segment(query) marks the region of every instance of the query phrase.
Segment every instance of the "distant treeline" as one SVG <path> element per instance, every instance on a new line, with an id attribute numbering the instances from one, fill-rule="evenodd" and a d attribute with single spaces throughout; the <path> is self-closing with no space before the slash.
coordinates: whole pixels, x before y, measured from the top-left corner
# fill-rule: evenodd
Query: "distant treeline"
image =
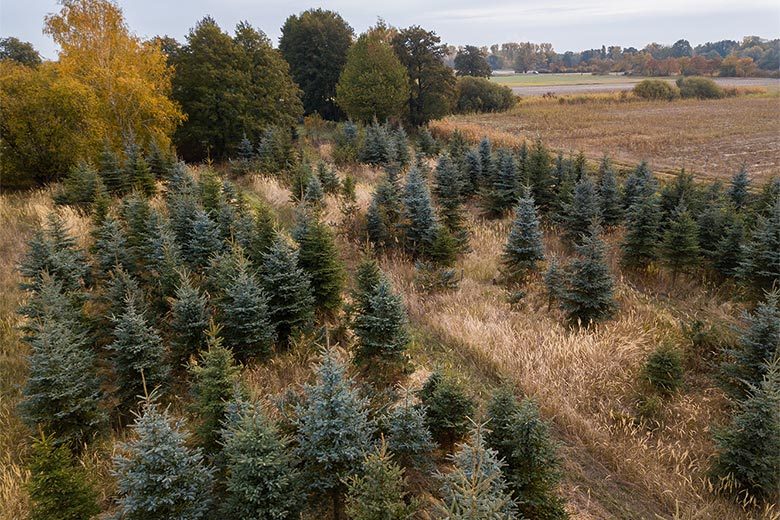
<path id="1" fill-rule="evenodd" d="M 511 42 L 480 48 L 493 70 L 512 69 L 519 72 L 535 71 L 564 72 L 589 72 L 598 73 L 621 72 L 648 76 L 687 75 L 747 76 L 776 74 L 780 66 L 780 39 L 764 39 L 757 36 L 745 36 L 741 42 L 726 40 L 701 44 L 694 47 L 686 39 L 681 39 L 670 46 L 652 42 L 641 49 L 632 47 L 608 46 L 576 52 L 572 51 L 556 52 L 550 43 Z M 458 49 L 452 47 L 449 54 L 453 59 Z"/>

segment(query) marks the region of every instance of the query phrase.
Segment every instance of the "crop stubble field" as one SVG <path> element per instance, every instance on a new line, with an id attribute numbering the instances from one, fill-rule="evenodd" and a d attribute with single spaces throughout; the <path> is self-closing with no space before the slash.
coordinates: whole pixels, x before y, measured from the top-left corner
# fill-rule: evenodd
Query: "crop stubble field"
<path id="1" fill-rule="evenodd" d="M 436 133 L 447 135 L 457 128 L 474 140 L 488 135 L 494 141 L 508 145 L 517 145 L 524 139 L 533 139 L 539 136 L 548 145 L 557 150 L 574 153 L 582 151 L 593 161 L 606 154 L 622 166 L 631 166 L 644 159 L 660 174 L 673 174 L 683 167 L 701 180 L 726 180 L 744 165 L 755 180 L 761 182 L 780 172 L 780 94 L 771 91 L 760 94 L 744 95 L 716 100 L 642 101 L 629 95 L 609 94 L 568 97 L 541 97 L 523 98 L 514 109 L 504 113 L 451 116 L 431 124 Z"/>

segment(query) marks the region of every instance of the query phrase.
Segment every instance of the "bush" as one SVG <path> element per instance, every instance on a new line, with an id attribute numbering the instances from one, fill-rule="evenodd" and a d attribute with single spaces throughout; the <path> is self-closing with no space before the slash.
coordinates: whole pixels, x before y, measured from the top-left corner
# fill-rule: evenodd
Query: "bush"
<path id="1" fill-rule="evenodd" d="M 643 370 L 644 376 L 653 388 L 662 393 L 667 395 L 672 393 L 681 386 L 683 377 L 682 357 L 679 351 L 667 345 L 662 345 L 648 357 Z"/>
<path id="2" fill-rule="evenodd" d="M 474 112 L 496 112 L 508 110 L 514 106 L 516 99 L 512 91 L 509 87 L 496 84 L 484 78 L 470 77 L 462 77 L 457 79 L 456 94 L 456 111 L 461 113 Z"/>
<path id="3" fill-rule="evenodd" d="M 681 78 L 676 81 L 682 98 L 715 99 L 723 98 L 725 94 L 722 88 L 717 85 L 713 80 L 707 78 L 697 77 L 691 77 L 687 78 Z"/>
<path id="4" fill-rule="evenodd" d="M 668 100 L 670 101 L 679 97 L 680 93 L 678 89 L 664 80 L 652 79 L 648 79 L 640 82 L 632 89 L 635 95 L 643 99 L 658 100 Z"/>

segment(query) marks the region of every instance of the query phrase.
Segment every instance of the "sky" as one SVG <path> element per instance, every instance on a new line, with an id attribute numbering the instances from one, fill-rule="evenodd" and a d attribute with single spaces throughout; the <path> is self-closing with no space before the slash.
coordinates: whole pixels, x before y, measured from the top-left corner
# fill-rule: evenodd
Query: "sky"
<path id="1" fill-rule="evenodd" d="M 435 31 L 445 43 L 456 45 L 487 45 L 512 41 L 550 42 L 557 51 L 589 49 L 612 45 L 642 47 L 651 42 L 670 44 L 683 37 L 694 44 L 726 39 L 740 40 L 745 35 L 756 35 L 768 38 L 780 38 L 780 1 L 774 0 L 583 0 L 396 0 L 377 2 L 358 0 L 333 0 L 316 4 L 294 0 L 119 0 L 131 31 L 143 37 L 166 34 L 182 41 L 195 22 L 209 14 L 226 30 L 233 28 L 238 21 L 246 20 L 263 31 L 277 44 L 283 22 L 289 15 L 315 6 L 338 11 L 358 33 L 373 25 L 379 16 L 399 28 L 416 24 Z M 56 59 L 56 46 L 42 31 L 44 15 L 58 10 L 57 0 L 0 0 L 0 37 L 13 36 L 32 43 L 45 58 Z"/>

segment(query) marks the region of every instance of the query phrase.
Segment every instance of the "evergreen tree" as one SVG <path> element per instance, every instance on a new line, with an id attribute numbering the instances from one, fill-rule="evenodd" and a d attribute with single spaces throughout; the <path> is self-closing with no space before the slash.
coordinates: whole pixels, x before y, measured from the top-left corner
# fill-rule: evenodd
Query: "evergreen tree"
<path id="1" fill-rule="evenodd" d="M 680 204 L 675 211 L 664 234 L 660 249 L 666 264 L 670 267 L 675 274 L 680 271 L 695 266 L 699 260 L 698 231 L 697 225 L 684 204 Z"/>
<path id="2" fill-rule="evenodd" d="M 508 150 L 500 149 L 498 153 L 497 162 L 495 173 L 488 181 L 488 185 L 483 191 L 483 196 L 482 207 L 486 214 L 493 217 L 499 217 L 511 208 L 517 199 L 518 188 L 517 183 L 517 170 L 514 158 Z"/>
<path id="3" fill-rule="evenodd" d="M 442 155 L 439 159 L 435 172 L 435 191 L 439 205 L 442 224 L 449 232 L 457 243 L 459 250 L 464 250 L 468 243 L 468 231 L 465 225 L 462 204 L 462 185 L 459 173 L 449 155 Z"/>
<path id="4" fill-rule="evenodd" d="M 658 184 L 646 162 L 642 161 L 632 173 L 627 178 L 624 184 L 623 199 L 623 206 L 624 210 L 628 210 L 637 202 L 645 200 L 649 197 L 657 192 Z"/>
<path id="5" fill-rule="evenodd" d="M 519 403 L 509 388 L 501 388 L 494 394 L 489 404 L 487 413 L 492 431 L 488 432 L 485 438 L 487 446 L 495 450 L 497 454 L 506 464 L 505 475 L 521 514 L 527 518 L 552 519 L 562 519 L 568 517 L 563 505 L 563 500 L 557 496 L 555 490 L 561 478 L 561 462 L 556 453 L 556 446 L 552 440 L 548 424 L 541 419 L 537 405 L 532 400 L 526 399 Z"/>
<path id="6" fill-rule="evenodd" d="M 399 192 L 397 185 L 389 179 L 384 179 L 378 186 L 372 198 L 367 215 L 367 229 L 369 240 L 377 247 L 387 247 L 391 246 L 396 235 L 396 230 L 400 223 L 401 213 L 401 204 Z"/>
<path id="7" fill-rule="evenodd" d="M 692 214 L 698 214 L 700 209 L 700 193 L 695 186 L 693 175 L 685 172 L 684 167 L 675 177 L 673 181 L 664 184 L 660 192 L 660 203 L 663 216 L 663 222 L 665 229 L 674 220 L 678 207 L 682 205 L 689 209 Z"/>
<path id="8" fill-rule="evenodd" d="M 744 250 L 743 260 L 740 266 L 740 276 L 757 289 L 769 290 L 780 282 L 780 196 L 777 196 L 768 218 L 760 217 L 755 225 L 751 238 Z"/>
<path id="9" fill-rule="evenodd" d="M 234 360 L 231 350 L 222 346 L 222 339 L 218 335 L 219 331 L 218 327 L 212 327 L 209 332 L 207 349 L 200 352 L 199 362 L 191 364 L 189 370 L 192 377 L 192 385 L 191 390 L 193 398 L 192 411 L 197 420 L 195 431 L 200 445 L 207 454 L 215 454 L 219 449 L 220 429 L 225 419 L 227 404 L 233 394 L 233 390 L 239 379 L 240 371 Z"/>
<path id="10" fill-rule="evenodd" d="M 758 305 L 753 314 L 746 315 L 747 321 L 746 326 L 742 333 L 738 347 L 727 350 L 728 360 L 723 367 L 723 372 L 727 382 L 728 388 L 734 397 L 741 398 L 745 396 L 751 386 L 756 388 L 760 386 L 770 363 L 780 356 L 780 310 L 779 305 L 780 293 L 776 290 L 767 295 L 766 300 Z"/>
<path id="11" fill-rule="evenodd" d="M 436 140 L 435 140 L 427 127 L 424 127 L 420 129 L 418 136 L 418 149 L 424 154 L 429 157 L 435 156 L 438 150 L 438 146 Z"/>
<path id="12" fill-rule="evenodd" d="M 468 426 L 468 418 L 473 415 L 475 408 L 473 400 L 466 395 L 461 384 L 451 377 L 435 370 L 428 379 L 419 394 L 420 400 L 426 411 L 426 423 L 435 440 L 447 451 L 451 450 L 455 442 L 465 434 Z"/>
<path id="13" fill-rule="evenodd" d="M 147 163 L 152 174 L 158 179 L 167 178 L 174 165 L 174 161 L 170 154 L 163 149 L 156 140 L 152 140 L 150 144 L 148 157 L 147 158 Z"/>
<path id="14" fill-rule="evenodd" d="M 167 410 L 160 410 L 157 404 L 148 399 L 132 427 L 134 438 L 122 445 L 120 454 L 114 457 L 114 473 L 117 479 L 118 497 L 118 513 L 121 518 L 131 520 L 168 520 L 174 518 L 184 520 L 196 520 L 207 517 L 212 501 L 213 470 L 205 465 L 200 449 L 192 449 L 187 446 L 188 440 L 182 421 L 173 419 Z"/>
<path id="15" fill-rule="evenodd" d="M 121 315 L 111 317 L 115 326 L 113 334 L 115 339 L 107 348 L 112 354 L 117 389 L 116 394 L 122 409 L 127 411 L 136 401 L 138 396 L 144 394 L 143 380 L 149 389 L 166 383 L 168 368 L 164 363 L 164 351 L 160 336 L 147 322 L 138 301 L 132 294 L 128 294 L 125 301 L 125 308 Z"/>
<path id="16" fill-rule="evenodd" d="M 517 279 L 523 278 L 528 272 L 534 270 L 538 262 L 544 260 L 544 255 L 542 239 L 542 234 L 539 227 L 539 222 L 533 198 L 530 194 L 530 190 L 526 188 L 524 196 L 519 199 L 515 212 L 515 217 L 504 250 L 502 259 L 510 278 Z"/>
<path id="17" fill-rule="evenodd" d="M 742 259 L 745 236 L 744 226 L 741 217 L 737 216 L 726 228 L 722 238 L 718 241 L 716 249 L 714 253 L 714 264 L 716 269 L 724 276 L 737 276 Z"/>
<path id="18" fill-rule="evenodd" d="M 20 265 L 19 270 L 24 280 L 21 285 L 21 289 L 36 291 L 40 289 L 44 273 L 48 274 L 63 284 L 63 288 L 67 293 L 80 290 L 87 272 L 87 265 L 84 259 L 84 253 L 76 246 L 76 241 L 70 234 L 64 222 L 59 214 L 52 212 L 47 218 L 47 225 L 45 229 L 36 231 L 28 244 L 27 252 Z"/>
<path id="19" fill-rule="evenodd" d="M 353 520 L 406 520 L 414 517 L 417 503 L 406 491 L 407 484 L 403 469 L 395 463 L 383 444 L 373 452 L 367 455 L 364 460 L 361 474 L 349 476 L 345 508 L 347 516 Z"/>
<path id="20" fill-rule="evenodd" d="M 57 446 L 51 437 L 42 435 L 33 442 L 30 463 L 30 478 L 28 486 L 31 505 L 30 520 L 88 520 L 100 512 L 96 492 L 88 480 L 83 469 L 73 462 L 71 452 L 64 446 Z"/>
<path id="21" fill-rule="evenodd" d="M 126 300 L 131 297 L 136 304 L 140 312 L 147 312 L 147 306 L 144 295 L 137 278 L 118 266 L 109 273 L 109 279 L 106 285 L 104 299 L 108 302 L 107 317 L 122 315 L 126 306 Z"/>
<path id="22" fill-rule="evenodd" d="M 295 238 L 299 246 L 298 259 L 300 268 L 308 275 L 316 307 L 321 311 L 329 313 L 335 313 L 341 305 L 342 299 L 341 293 L 344 285 L 344 269 L 330 228 L 315 215 L 304 213 L 300 216 Z"/>
<path id="23" fill-rule="evenodd" d="M 601 205 L 598 192 L 595 185 L 589 177 L 586 175 L 580 178 L 574 189 L 573 199 L 571 205 L 565 208 L 565 218 L 566 236 L 571 243 L 578 243 L 588 232 L 591 226 L 595 223 L 600 223 L 601 219 Z"/>
<path id="24" fill-rule="evenodd" d="M 572 163 L 571 159 L 564 159 L 563 155 L 560 151 L 556 157 L 553 175 L 553 181 L 555 190 L 555 197 L 552 203 L 551 211 L 555 220 L 562 223 L 566 221 L 567 210 L 573 204 L 576 180 L 572 170 Z"/>
<path id="25" fill-rule="evenodd" d="M 82 162 L 71 168 L 66 176 L 63 180 L 62 184 L 58 191 L 54 194 L 53 198 L 56 204 L 75 206 L 83 210 L 88 210 L 100 195 L 105 193 L 105 187 L 98 173 L 91 165 Z"/>
<path id="26" fill-rule="evenodd" d="M 223 248 L 224 245 L 220 235 L 220 231 L 217 225 L 209 216 L 207 212 L 199 209 L 195 213 L 193 217 L 189 239 L 182 249 L 184 259 L 195 268 L 199 269 L 207 266 L 212 255 L 219 253 Z"/>
<path id="27" fill-rule="evenodd" d="M 256 356 L 262 359 L 269 355 L 274 337 L 273 312 L 268 295 L 273 291 L 284 291 L 285 287 L 279 286 L 273 289 L 266 285 L 264 289 L 251 271 L 251 267 L 242 254 L 238 256 L 235 273 L 230 277 L 224 292 L 218 303 L 218 314 L 223 330 L 223 337 L 239 359 L 245 360 Z"/>
<path id="28" fill-rule="evenodd" d="M 358 308 L 352 326 L 358 341 L 356 359 L 359 363 L 374 367 L 382 371 L 389 365 L 398 365 L 404 362 L 407 347 L 410 340 L 407 328 L 407 317 L 402 298 L 394 293 L 388 280 L 382 278 L 371 293 L 365 305 Z"/>
<path id="29" fill-rule="evenodd" d="M 271 319 L 277 338 L 282 344 L 286 344 L 292 332 L 308 325 L 313 320 L 313 312 L 314 300 L 309 279 L 304 271 L 299 267 L 298 252 L 292 248 L 287 239 L 279 235 L 275 240 L 269 252 L 263 255 L 263 263 L 261 279 L 262 286 L 268 296 L 268 307 Z"/>
<path id="30" fill-rule="evenodd" d="M 152 253 L 147 266 L 152 283 L 153 291 L 160 303 L 166 302 L 166 298 L 174 296 L 176 289 L 181 283 L 180 269 L 183 264 L 181 250 L 170 227 L 166 225 L 155 239 L 152 245 Z"/>
<path id="31" fill-rule="evenodd" d="M 731 201 L 738 210 L 745 208 L 748 203 L 750 186 L 751 182 L 745 167 L 743 167 L 732 177 L 727 194 Z"/>
<path id="32" fill-rule="evenodd" d="M 50 441 L 56 445 L 63 444 L 78 451 L 106 425 L 107 416 L 101 407 L 102 394 L 96 366 L 96 360 L 85 333 L 78 329 L 78 323 L 70 319 L 67 309 L 53 309 L 35 325 L 29 341 L 32 352 L 29 359 L 30 373 L 23 391 L 23 399 L 19 406 L 22 418 L 30 427 L 37 427 L 56 436 Z"/>
<path id="33" fill-rule="evenodd" d="M 172 365 L 175 367 L 184 365 L 192 355 L 198 352 L 206 345 L 207 331 L 209 323 L 208 297 L 194 286 L 188 273 L 182 273 L 181 282 L 176 290 L 175 297 L 171 304 L 171 316 L 170 325 L 173 336 L 171 340 L 171 351 Z"/>
<path id="34" fill-rule="evenodd" d="M 439 507 L 445 517 L 454 520 L 468 520 L 485 519 L 506 520 L 518 518 L 516 507 L 502 472 L 504 464 L 493 449 L 486 447 L 481 427 L 477 426 L 472 432 L 468 443 L 463 443 L 455 454 L 451 455 L 450 459 L 454 466 L 453 470 L 442 478 L 441 496 L 442 502 Z"/>
<path id="35" fill-rule="evenodd" d="M 563 296 L 563 306 L 567 312 L 569 320 L 574 323 L 579 322 L 584 325 L 610 318 L 617 307 L 613 297 L 613 281 L 606 262 L 604 244 L 599 236 L 601 231 L 599 225 L 593 224 L 587 236 L 582 239 L 581 244 L 576 247 L 579 257 L 571 263 L 571 271 L 569 280 Z"/>
<path id="36" fill-rule="evenodd" d="M 131 269 L 133 266 L 124 231 L 122 227 L 118 221 L 109 215 L 103 221 L 95 230 L 95 241 L 92 250 L 98 277 L 102 277 L 116 266 L 120 266 L 125 269 Z"/>
<path id="37" fill-rule="evenodd" d="M 127 145 L 125 149 L 125 162 L 123 166 L 125 179 L 128 179 L 132 188 L 148 197 L 152 196 L 156 191 L 155 179 L 140 149 L 132 139 Z"/>
<path id="38" fill-rule="evenodd" d="M 131 272 L 143 272 L 143 266 L 150 252 L 152 241 L 154 237 L 155 225 L 160 216 L 157 212 L 153 211 L 147 199 L 141 196 L 136 191 L 122 199 L 121 214 L 124 223 L 128 247 L 132 261 Z"/>
<path id="39" fill-rule="evenodd" d="M 491 141 L 486 137 L 480 141 L 478 149 L 480 168 L 480 172 L 479 185 L 486 186 L 490 179 L 492 179 L 496 171 L 496 167 L 493 155 Z"/>
<path id="40" fill-rule="evenodd" d="M 598 191 L 601 204 L 601 215 L 602 223 L 606 226 L 613 226 L 618 224 L 623 216 L 623 210 L 621 202 L 620 187 L 619 182 L 609 159 L 605 156 L 602 160 L 599 170 Z"/>
<path id="41" fill-rule="evenodd" d="M 712 470 L 713 476 L 725 482 L 724 488 L 733 492 L 762 500 L 768 504 L 777 503 L 780 487 L 780 367 L 776 358 L 766 369 L 764 378 L 759 387 L 751 385 L 749 394 L 744 400 L 738 403 L 738 408 L 727 427 L 715 433 L 717 453 Z"/>
<path id="42" fill-rule="evenodd" d="M 465 154 L 463 176 L 465 181 L 463 187 L 464 193 L 467 195 L 471 195 L 477 192 L 481 180 L 483 176 L 480 154 L 478 150 L 470 149 Z"/>
<path id="43" fill-rule="evenodd" d="M 130 179 L 126 175 L 120 164 L 119 159 L 108 141 L 106 141 L 99 157 L 98 162 L 98 172 L 107 191 L 112 194 L 123 195 L 129 190 L 131 183 Z"/>
<path id="44" fill-rule="evenodd" d="M 327 165 L 324 161 L 319 161 L 317 168 L 317 175 L 324 191 L 326 193 L 333 195 L 338 194 L 341 184 L 335 170 L 331 167 Z"/>
<path id="45" fill-rule="evenodd" d="M 316 208 L 321 208 L 325 202 L 324 198 L 325 196 L 324 190 L 319 178 L 317 175 L 312 174 L 308 177 L 303 196 L 303 200 L 306 205 Z"/>
<path id="46" fill-rule="evenodd" d="M 549 262 L 548 267 L 544 275 L 544 281 L 548 296 L 548 309 L 550 309 L 555 302 L 562 303 L 565 293 L 566 274 L 560 266 L 557 257 L 552 257 Z"/>
<path id="47" fill-rule="evenodd" d="M 411 159 L 409 149 L 409 144 L 407 135 L 402 126 L 398 126 L 392 134 L 395 147 L 395 161 L 398 167 L 404 168 L 409 164 Z"/>
<path id="48" fill-rule="evenodd" d="M 438 225 L 427 185 L 419 169 L 415 166 L 409 171 L 403 197 L 404 229 L 406 246 L 414 256 L 423 256 L 431 252 L 436 236 Z"/>
<path id="49" fill-rule="evenodd" d="M 316 384 L 305 386 L 306 401 L 297 407 L 297 455 L 301 460 L 308 491 L 316 496 L 329 498 L 334 520 L 342 520 L 344 496 L 346 490 L 345 479 L 359 471 L 363 457 L 371 442 L 370 438 L 373 426 L 368 417 L 367 403 L 358 393 L 345 373 L 345 367 L 336 357 L 335 351 L 326 351 L 321 362 L 316 368 L 317 378 Z"/>
<path id="50" fill-rule="evenodd" d="M 529 152 L 527 162 L 527 173 L 532 189 L 532 193 L 540 208 L 545 211 L 551 207 L 554 195 L 553 191 L 551 171 L 551 158 L 548 150 L 543 144 L 540 139 L 537 139 L 533 147 Z"/>
<path id="51" fill-rule="evenodd" d="M 385 425 L 385 437 L 388 448 L 402 467 L 409 468 L 427 469 L 432 464 L 431 455 L 435 447 L 432 436 L 426 425 L 427 410 L 425 406 L 414 406 L 411 401 L 411 396 L 408 392 L 403 402 L 391 409 L 384 421 Z"/>
<path id="52" fill-rule="evenodd" d="M 374 165 L 388 165 L 394 158 L 391 152 L 392 148 L 387 126 L 379 123 L 375 120 L 372 124 L 366 127 L 365 138 L 364 144 L 360 154 L 360 160 L 362 162 Z"/>
<path id="53" fill-rule="evenodd" d="M 719 199 L 716 199 L 707 204 L 702 210 L 697 219 L 698 229 L 698 241 L 700 250 L 705 257 L 712 260 L 717 256 L 717 250 L 720 242 L 724 237 L 727 228 L 735 221 L 736 217 L 735 213 L 732 208 Z"/>
<path id="54" fill-rule="evenodd" d="M 650 262 L 657 258 L 660 235 L 660 228 L 661 212 L 657 195 L 650 195 L 640 199 L 630 207 L 627 217 L 626 230 L 622 245 L 622 261 L 624 265 L 632 267 L 646 266 Z"/>
<path id="55" fill-rule="evenodd" d="M 226 484 L 227 498 L 220 511 L 228 518 L 238 520 L 271 519 L 298 519 L 304 504 L 304 496 L 300 483 L 301 475 L 296 469 L 292 458 L 287 451 L 287 440 L 280 437 L 272 422 L 257 408 L 252 408 L 238 415 L 235 421 L 230 425 L 224 442 L 223 453 L 227 470 Z"/>

